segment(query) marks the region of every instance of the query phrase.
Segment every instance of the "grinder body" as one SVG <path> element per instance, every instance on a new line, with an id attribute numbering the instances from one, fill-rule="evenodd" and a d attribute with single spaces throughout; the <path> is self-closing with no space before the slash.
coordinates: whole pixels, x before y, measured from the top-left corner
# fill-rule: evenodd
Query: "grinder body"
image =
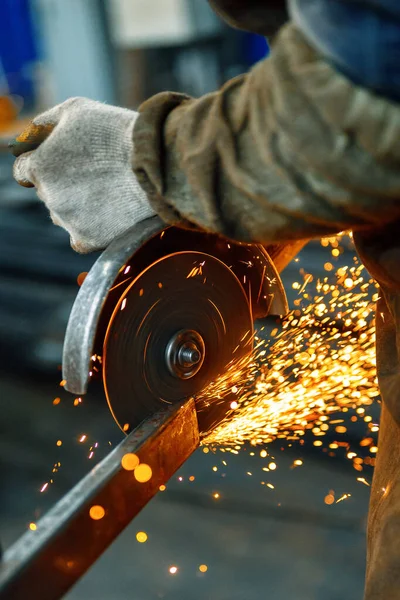
<path id="1" fill-rule="evenodd" d="M 270 315 L 285 315 L 288 309 L 285 293 L 277 270 L 266 249 L 260 245 L 240 244 L 212 234 L 165 226 L 157 216 L 137 225 L 105 250 L 86 277 L 73 307 L 66 332 L 63 357 L 63 378 L 66 382 L 66 389 L 75 394 L 85 394 L 91 377 L 101 372 L 109 405 L 120 427 L 127 433 L 163 405 L 194 396 L 252 351 L 254 320 Z M 220 401 L 218 410 L 211 405 L 201 413 L 205 431 L 214 426 L 227 414 Z M 196 367 L 171 367 L 171 347 L 176 353 L 189 352 L 188 347 L 198 360 Z M 294 252 L 284 248 L 270 247 L 281 267 Z M 167 368 L 172 376 L 174 368 L 178 371 L 175 379 L 168 376 Z M 180 335 L 184 340 L 181 345 L 173 339 Z M 207 411 L 215 413 L 210 419 L 204 418 Z"/>

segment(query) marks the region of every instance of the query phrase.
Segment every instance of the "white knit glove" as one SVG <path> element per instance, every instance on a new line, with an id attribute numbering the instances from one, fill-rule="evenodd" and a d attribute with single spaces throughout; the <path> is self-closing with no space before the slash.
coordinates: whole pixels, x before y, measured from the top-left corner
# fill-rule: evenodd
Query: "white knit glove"
<path id="1" fill-rule="evenodd" d="M 111 106 L 83 98 L 72 98 L 35 118 L 26 131 L 17 138 L 15 146 L 44 140 L 36 149 L 21 154 L 14 163 L 14 178 L 23 186 L 35 185 L 39 197 L 48 207 L 53 222 L 69 232 L 72 247 L 78 252 L 85 253 L 105 248 L 115 239 L 135 224 L 155 214 L 132 171 L 133 138 L 132 133 L 138 113 L 129 110 Z"/>

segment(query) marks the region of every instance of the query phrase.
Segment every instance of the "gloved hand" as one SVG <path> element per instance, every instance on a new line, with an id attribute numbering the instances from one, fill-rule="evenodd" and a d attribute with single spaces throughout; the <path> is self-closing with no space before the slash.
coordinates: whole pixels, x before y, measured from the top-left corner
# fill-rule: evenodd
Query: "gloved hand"
<path id="1" fill-rule="evenodd" d="M 137 223 L 155 214 L 132 171 L 133 129 L 138 113 L 129 110 L 111 106 L 83 98 L 72 98 L 35 118 L 30 125 L 12 144 L 14 154 L 18 157 L 14 165 L 14 177 L 22 186 L 36 186 L 38 197 L 46 204 L 54 223 L 61 226 L 69 232 L 72 247 L 78 252 L 85 253 L 105 248 L 115 238 Z"/>

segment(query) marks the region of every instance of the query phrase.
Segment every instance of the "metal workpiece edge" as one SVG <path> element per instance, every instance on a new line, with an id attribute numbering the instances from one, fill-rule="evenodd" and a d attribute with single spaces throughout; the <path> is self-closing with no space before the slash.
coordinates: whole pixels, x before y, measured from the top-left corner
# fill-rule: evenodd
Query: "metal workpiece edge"
<path id="1" fill-rule="evenodd" d="M 141 222 L 130 229 L 122 236 L 112 242 L 104 251 L 90 270 L 79 291 L 70 315 L 65 335 L 63 351 L 63 378 L 65 382 L 65 388 L 70 392 L 81 395 L 86 393 L 90 377 L 90 365 L 94 342 L 99 318 L 108 293 L 124 264 L 144 243 L 164 229 L 165 225 L 159 217 L 152 217 Z"/>

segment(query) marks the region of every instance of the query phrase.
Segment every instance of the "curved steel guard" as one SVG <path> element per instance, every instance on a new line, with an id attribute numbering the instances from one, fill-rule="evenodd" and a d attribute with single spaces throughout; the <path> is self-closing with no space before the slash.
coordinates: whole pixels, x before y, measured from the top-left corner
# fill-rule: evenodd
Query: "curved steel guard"
<path id="1" fill-rule="evenodd" d="M 108 248 L 103 252 L 91 269 L 80 289 L 72 309 L 67 326 L 63 350 L 63 378 L 66 382 L 65 388 L 75 394 L 84 394 L 87 390 L 93 345 L 99 318 L 108 293 L 122 266 L 132 255 L 139 248 L 149 239 L 163 230 L 166 225 L 157 217 L 151 217 L 133 227 L 122 236 L 112 242 Z"/>

